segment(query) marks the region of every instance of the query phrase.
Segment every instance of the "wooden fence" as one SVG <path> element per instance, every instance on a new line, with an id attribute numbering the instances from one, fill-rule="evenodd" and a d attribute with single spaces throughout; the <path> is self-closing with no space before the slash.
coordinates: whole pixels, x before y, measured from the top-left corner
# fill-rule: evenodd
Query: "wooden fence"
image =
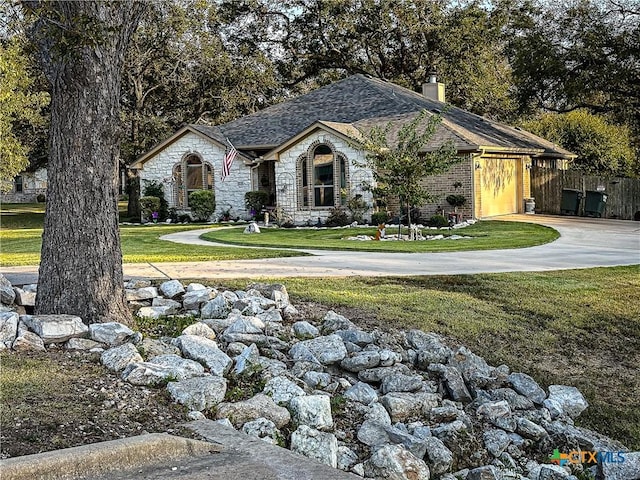
<path id="1" fill-rule="evenodd" d="M 601 191 L 607 195 L 606 207 L 602 217 L 633 220 L 635 215 L 640 215 L 640 179 L 635 179 L 615 177 L 588 176 L 576 171 L 566 170 L 559 170 L 534 166 L 531 171 L 531 191 L 536 203 L 536 213 L 560 214 L 563 189 L 581 190 L 584 194 L 588 191 Z M 580 204 L 579 214 L 582 215 L 584 210 L 584 198 Z"/>

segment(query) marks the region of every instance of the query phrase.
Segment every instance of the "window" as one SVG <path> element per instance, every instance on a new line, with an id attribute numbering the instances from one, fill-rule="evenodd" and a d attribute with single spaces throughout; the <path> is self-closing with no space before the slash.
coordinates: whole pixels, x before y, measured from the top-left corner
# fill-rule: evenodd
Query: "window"
<path id="1" fill-rule="evenodd" d="M 15 190 L 16 193 L 22 193 L 23 191 L 23 178 L 21 175 L 17 175 L 14 180 Z"/>
<path id="2" fill-rule="evenodd" d="M 298 162 L 299 184 L 300 188 L 299 203 L 300 207 L 332 207 L 346 204 L 347 173 L 346 160 L 341 154 L 336 154 L 330 146 L 325 144 L 321 144 L 309 149 L 307 153 L 299 158 Z"/>
<path id="3" fill-rule="evenodd" d="M 210 164 L 203 162 L 200 156 L 196 154 L 190 154 L 184 158 L 180 164 L 175 165 L 173 170 L 174 192 L 174 202 L 177 207 L 187 208 L 189 195 L 193 191 L 204 189 L 209 190 L 213 189 L 213 170 Z"/>

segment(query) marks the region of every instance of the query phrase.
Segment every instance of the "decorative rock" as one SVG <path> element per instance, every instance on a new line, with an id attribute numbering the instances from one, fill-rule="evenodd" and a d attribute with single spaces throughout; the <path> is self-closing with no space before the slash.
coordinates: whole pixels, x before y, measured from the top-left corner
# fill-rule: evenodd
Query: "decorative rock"
<path id="1" fill-rule="evenodd" d="M 292 327 L 293 334 L 300 339 L 309 339 L 318 337 L 320 333 L 317 328 L 306 321 L 300 321 L 293 324 Z"/>
<path id="2" fill-rule="evenodd" d="M 323 388 L 328 386 L 331 382 L 331 375 L 327 373 L 313 371 L 309 371 L 303 374 L 303 380 L 309 387 L 314 388 Z"/>
<path id="3" fill-rule="evenodd" d="M 262 394 L 258 394 L 247 400 L 234 403 L 227 402 L 219 404 L 216 413 L 216 419 L 228 418 L 234 426 L 239 427 L 245 423 L 263 417 L 272 421 L 278 428 L 282 428 L 290 422 L 291 416 L 286 408 L 278 406 L 271 397 Z"/>
<path id="4" fill-rule="evenodd" d="M 470 470 L 465 480 L 502 480 L 503 476 L 501 472 L 495 466 L 489 465 L 491 466 L 484 466 Z"/>
<path id="5" fill-rule="evenodd" d="M 188 326 L 182 331 L 181 335 L 194 335 L 203 337 L 211 340 L 215 340 L 216 334 L 214 330 L 204 323 L 200 322 L 197 322 Z"/>
<path id="6" fill-rule="evenodd" d="M 168 298 L 158 297 L 153 298 L 151 306 L 160 307 L 158 306 L 167 307 L 172 307 L 170 314 L 176 313 L 182 308 L 182 304 L 179 302 Z"/>
<path id="7" fill-rule="evenodd" d="M 291 450 L 300 454 L 336 468 L 338 461 L 337 457 L 338 451 L 338 444 L 335 435 L 328 433 L 321 432 L 306 425 L 300 425 L 297 430 L 292 433 L 291 438 Z"/>
<path id="8" fill-rule="evenodd" d="M 25 306 L 35 306 L 36 294 L 37 294 L 35 290 L 27 290 L 25 285 L 25 288 L 14 287 L 14 294 L 15 298 L 14 301 L 16 305 Z"/>
<path id="9" fill-rule="evenodd" d="M 334 333 L 342 338 L 344 342 L 350 342 L 355 344 L 361 347 L 363 347 L 374 342 L 373 334 L 360 330 L 354 329 L 349 330 L 338 330 Z"/>
<path id="10" fill-rule="evenodd" d="M 213 319 L 222 318 L 226 318 L 231 309 L 229 302 L 224 294 L 220 295 L 220 294 L 213 299 L 206 302 L 201 308 L 201 319 L 215 318 Z"/>
<path id="11" fill-rule="evenodd" d="M 506 400 L 512 410 L 531 410 L 535 408 L 534 403 L 527 397 L 519 394 L 510 388 L 498 388 L 488 392 L 491 399 L 495 401 Z"/>
<path id="12" fill-rule="evenodd" d="M 455 401 L 466 403 L 470 402 L 472 398 L 463 379 L 462 375 L 458 369 L 440 364 L 434 364 L 429 367 L 429 371 L 438 373 L 443 380 L 446 388 L 451 398 Z"/>
<path id="13" fill-rule="evenodd" d="M 271 309 L 273 310 L 264 311 L 257 314 L 256 317 L 260 319 L 264 324 L 271 323 L 282 323 L 283 319 L 281 314 L 279 310 Z"/>
<path id="14" fill-rule="evenodd" d="M 376 351 L 362 351 L 350 357 L 343 359 L 341 363 L 341 367 L 352 372 L 359 372 L 363 370 L 370 369 L 378 366 L 380 362 L 380 354 Z"/>
<path id="15" fill-rule="evenodd" d="M 16 295 L 11 284 L 4 275 L 0 274 L 0 303 L 7 305 L 10 305 L 14 303 Z"/>
<path id="16" fill-rule="evenodd" d="M 176 382 L 169 382 L 167 389 L 175 402 L 185 405 L 189 409 L 197 411 L 207 410 L 219 404 L 223 400 L 226 393 L 227 383 L 224 378 L 216 376 L 206 376 L 202 377 L 195 377 Z"/>
<path id="17" fill-rule="evenodd" d="M 263 334 L 263 330 L 265 326 L 263 322 L 256 317 L 250 317 L 240 316 L 236 321 L 226 328 L 223 334 L 223 338 L 228 336 L 231 334 Z"/>
<path id="18" fill-rule="evenodd" d="M 189 283 L 186 288 L 186 293 L 191 293 L 197 291 L 209 290 L 210 291 L 211 289 L 202 284 L 198 283 Z"/>
<path id="19" fill-rule="evenodd" d="M 230 370 L 233 361 L 223 352 L 218 347 L 215 341 L 209 339 L 204 337 L 193 335 L 182 335 L 173 340 L 174 345 L 178 346 L 185 357 L 205 365 L 209 368 L 212 375 L 222 376 Z"/>
<path id="20" fill-rule="evenodd" d="M 453 455 L 452 453 L 439 438 L 431 436 L 424 439 L 424 441 L 426 448 L 426 460 L 432 474 L 440 475 L 450 470 L 453 463 Z"/>
<path id="21" fill-rule="evenodd" d="M 283 376 L 279 376 L 271 379 L 267 382 L 263 390 L 264 393 L 272 397 L 275 402 L 280 405 L 288 405 L 293 398 L 306 395 L 304 390 L 287 378 Z"/>
<path id="22" fill-rule="evenodd" d="M 375 383 L 380 382 L 386 377 L 390 375 L 397 374 L 411 374 L 410 370 L 407 366 L 403 364 L 399 364 L 391 367 L 379 367 L 358 371 L 358 378 L 362 381 L 369 383 Z"/>
<path id="23" fill-rule="evenodd" d="M 110 346 L 116 346 L 125 342 L 128 338 L 135 333 L 127 326 L 117 322 L 109 322 L 107 323 L 97 323 L 89 325 L 89 337 L 96 342 L 103 343 Z"/>
<path id="24" fill-rule="evenodd" d="M 512 417 L 509 405 L 506 401 L 499 401 L 497 402 L 487 402 L 478 407 L 477 413 L 485 418 L 494 425 L 509 432 L 515 431 L 516 425 L 516 420 Z"/>
<path id="25" fill-rule="evenodd" d="M 28 331 L 23 332 L 18 334 L 13 342 L 11 346 L 12 349 L 19 352 L 24 351 L 42 351 L 46 350 L 43 340 L 36 334 L 32 332 Z"/>
<path id="26" fill-rule="evenodd" d="M 235 359 L 235 365 L 232 372 L 236 375 L 240 375 L 247 369 L 253 367 L 251 366 L 259 365 L 258 361 L 260 356 L 258 349 L 255 343 L 254 343 L 249 346 L 244 347 L 243 351 Z"/>
<path id="27" fill-rule="evenodd" d="M 398 353 L 391 350 L 385 349 L 379 350 L 380 358 L 380 365 L 383 367 L 388 367 L 398 364 L 402 361 L 402 356 Z"/>
<path id="28" fill-rule="evenodd" d="M 160 290 L 165 297 L 172 299 L 185 292 L 185 290 L 183 286 L 179 280 L 168 280 L 170 281 L 163 282 L 160 286 Z"/>
<path id="29" fill-rule="evenodd" d="M 386 444 L 390 442 L 389 436 L 387 430 L 388 425 L 386 425 L 374 420 L 365 420 L 361 425 L 357 433 L 357 439 L 362 443 L 368 446 L 373 447 Z"/>
<path id="30" fill-rule="evenodd" d="M 508 376 L 509 381 L 516 392 L 528 398 L 536 404 L 541 405 L 546 397 L 546 393 L 545 392 L 532 377 L 523 373 L 513 373 Z"/>
<path id="31" fill-rule="evenodd" d="M 343 316 L 338 314 L 331 310 L 324 315 L 322 322 L 322 331 L 324 335 L 329 334 L 334 332 L 338 330 L 342 330 L 357 329 L 356 325 L 352 322 Z"/>
<path id="32" fill-rule="evenodd" d="M 390 442 L 394 444 L 401 444 L 415 456 L 421 459 L 425 456 L 427 449 L 427 443 L 424 439 L 414 436 L 396 427 L 388 426 L 386 429 Z"/>
<path id="33" fill-rule="evenodd" d="M 484 432 L 483 435 L 483 439 L 485 447 L 490 454 L 497 458 L 504 452 L 511 442 L 510 436 L 504 431 L 500 429 L 492 429 Z"/>
<path id="34" fill-rule="evenodd" d="M 428 466 L 421 460 L 417 458 L 402 446 L 396 445 L 384 446 L 374 452 L 372 456 L 364 464 L 364 469 L 366 477 L 381 478 L 389 480 L 429 480 L 430 474 Z"/>
<path id="35" fill-rule="evenodd" d="M 260 418 L 246 423 L 242 426 L 242 431 L 247 435 L 258 438 L 273 445 L 280 445 L 284 443 L 284 438 L 273 422 L 265 418 Z"/>
<path id="36" fill-rule="evenodd" d="M 62 343 L 73 337 L 78 337 L 85 336 L 89 328 L 83 323 L 81 318 L 73 315 L 56 314 L 54 315 L 26 315 L 21 318 L 26 323 L 30 330 L 40 336 L 45 344 L 58 343 Z"/>
<path id="37" fill-rule="evenodd" d="M 150 287 L 151 286 L 151 282 L 150 280 L 142 279 L 132 279 L 125 283 L 125 289 L 130 290 L 136 290 L 142 288 Z"/>
<path id="38" fill-rule="evenodd" d="M 173 345 L 168 344 L 165 341 L 153 339 L 146 337 L 142 341 L 138 346 L 139 351 L 147 360 L 160 355 L 169 354 L 179 354 L 180 352 L 179 348 Z"/>
<path id="39" fill-rule="evenodd" d="M 10 347 L 14 341 L 17 335 L 17 331 L 18 327 L 19 317 L 18 313 L 14 312 L 2 312 L 0 315 L 0 347 L 1 349 L 3 344 L 6 347 Z"/>
<path id="40" fill-rule="evenodd" d="M 640 452 L 613 452 L 613 461 L 604 461 L 601 455 L 598 461 L 597 470 L 598 474 L 597 478 L 604 480 L 640 480 Z M 621 460 L 624 456 L 624 461 Z"/>
<path id="41" fill-rule="evenodd" d="M 176 308 L 171 306 L 142 306 L 135 314 L 140 318 L 147 318 L 156 320 L 169 315 L 177 312 Z"/>
<path id="42" fill-rule="evenodd" d="M 307 425 L 322 430 L 331 429 L 333 426 L 333 421 L 330 402 L 330 397 L 326 395 L 311 395 L 307 396 L 300 396 L 292 398 L 289 404 L 294 421 L 300 425 Z"/>
<path id="43" fill-rule="evenodd" d="M 254 343 L 261 348 L 266 348 L 270 350 L 285 350 L 290 346 L 285 342 L 276 337 L 259 334 L 229 333 L 231 334 L 223 334 L 221 337 L 222 340 L 229 343 L 234 342 L 239 342 L 248 345 Z"/>
<path id="44" fill-rule="evenodd" d="M 465 412 L 460 410 L 454 405 L 444 405 L 446 406 L 432 408 L 430 412 L 430 419 L 432 423 L 443 423 L 453 421 L 459 418 Z"/>
<path id="45" fill-rule="evenodd" d="M 209 301 L 213 293 L 205 287 L 206 288 L 194 290 L 189 291 L 187 287 L 187 292 L 182 298 L 182 303 L 185 310 L 199 310 L 203 304 Z"/>
<path id="46" fill-rule="evenodd" d="M 149 300 L 158 296 L 158 292 L 156 288 L 151 286 L 134 289 L 129 289 L 125 290 L 126 300 L 131 301 Z"/>
<path id="47" fill-rule="evenodd" d="M 73 337 L 66 342 L 65 347 L 68 350 L 73 350 L 86 351 L 94 349 L 104 349 L 105 345 L 101 343 L 94 341 L 90 339 Z"/>
<path id="48" fill-rule="evenodd" d="M 161 364 L 156 364 L 149 362 L 129 363 L 122 373 L 122 379 L 134 385 L 157 386 L 161 386 L 171 380 L 182 380 L 203 374 L 203 368 L 199 363 L 177 357 L 186 362 L 190 362 L 201 368 L 199 372 L 190 371 L 188 368 L 182 368 Z M 154 360 L 161 357 L 155 357 Z"/>
<path id="49" fill-rule="evenodd" d="M 419 393 L 413 394 L 401 392 L 392 392 L 381 397 L 380 402 L 388 412 L 391 418 L 392 422 L 403 422 L 409 420 L 410 418 L 428 414 L 429 410 L 438 405 L 440 398 L 438 395 L 429 393 Z"/>
<path id="50" fill-rule="evenodd" d="M 336 335 L 330 335 L 328 336 L 323 336 L 297 343 L 290 349 L 289 354 L 294 361 L 313 361 L 325 365 L 331 364 L 339 362 L 346 357 L 347 353 L 344 343 L 340 337 Z"/>
<path id="51" fill-rule="evenodd" d="M 276 308 L 282 309 L 289 305 L 289 297 L 285 285 L 277 283 L 273 284 L 256 283 L 249 286 L 249 289 L 257 290 L 263 296 L 276 302 Z"/>
<path id="52" fill-rule="evenodd" d="M 549 385 L 549 397 L 542 404 L 550 411 L 552 418 L 565 414 L 573 418 L 577 416 L 588 407 L 588 403 L 578 389 L 572 386 L 556 385 Z"/>
<path id="53" fill-rule="evenodd" d="M 358 455 L 354 451 L 349 448 L 345 446 L 339 446 L 337 454 L 337 468 L 344 471 L 348 471 L 351 467 L 357 463 L 358 459 Z"/>
<path id="54" fill-rule="evenodd" d="M 126 343 L 120 346 L 111 348 L 102 353 L 101 357 L 101 361 L 104 366 L 110 370 L 117 372 L 123 371 L 130 363 L 141 362 L 143 361 L 135 346 L 129 343 Z"/>
<path id="55" fill-rule="evenodd" d="M 522 436 L 526 438 L 532 439 L 536 441 L 540 440 L 548 435 L 545 429 L 539 425 L 527 419 L 523 418 L 517 418 L 517 423 L 516 432 Z"/>
<path id="56" fill-rule="evenodd" d="M 343 396 L 348 399 L 361 403 L 365 405 L 369 405 L 370 404 L 378 399 L 378 395 L 376 391 L 371 386 L 366 383 L 362 382 L 358 382 L 344 392 Z"/>
<path id="57" fill-rule="evenodd" d="M 172 374 L 178 381 L 183 380 L 197 376 L 204 376 L 204 367 L 199 363 L 195 361 L 183 358 L 174 354 L 166 354 L 164 355 L 157 356 L 147 362 L 148 363 L 165 367 L 173 370 Z"/>
<path id="58" fill-rule="evenodd" d="M 381 387 L 383 395 L 392 392 L 411 392 L 420 390 L 423 385 L 423 378 L 419 375 L 414 375 L 394 374 L 383 378 Z"/>

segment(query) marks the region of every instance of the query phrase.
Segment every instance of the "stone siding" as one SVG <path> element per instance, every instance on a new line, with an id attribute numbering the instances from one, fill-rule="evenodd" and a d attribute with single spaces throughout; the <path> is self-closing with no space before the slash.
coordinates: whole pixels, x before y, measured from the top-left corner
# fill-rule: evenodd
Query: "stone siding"
<path id="1" fill-rule="evenodd" d="M 209 163 L 213 169 L 213 186 L 216 202 L 216 215 L 220 214 L 229 209 L 232 217 L 246 218 L 247 214 L 244 204 L 244 196 L 246 192 L 251 190 L 251 168 L 245 165 L 241 157 L 237 156 L 231 168 L 230 174 L 223 182 L 220 178 L 222 163 L 225 153 L 225 148 L 194 133 L 188 132 L 144 163 L 139 173 L 141 181 L 141 189 L 144 190 L 144 181 L 154 181 L 161 182 L 165 187 L 165 196 L 171 208 L 177 204 L 174 195 L 174 184 L 172 173 L 175 165 L 179 164 L 186 155 L 194 153 L 199 154 L 204 162 Z"/>
<path id="2" fill-rule="evenodd" d="M 33 172 L 22 172 L 19 174 L 22 178 L 22 192 L 16 192 L 15 181 L 6 182 L 10 184 L 10 191 L 7 192 L 0 195 L 0 201 L 3 203 L 36 203 L 38 194 L 46 194 L 47 182 L 47 171 L 44 167 Z"/>

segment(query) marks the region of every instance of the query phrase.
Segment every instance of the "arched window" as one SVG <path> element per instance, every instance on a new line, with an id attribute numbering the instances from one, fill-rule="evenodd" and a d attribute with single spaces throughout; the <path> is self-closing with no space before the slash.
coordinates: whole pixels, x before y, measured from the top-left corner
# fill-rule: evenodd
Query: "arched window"
<path id="1" fill-rule="evenodd" d="M 175 187 L 174 196 L 175 206 L 183 208 L 189 208 L 188 202 L 189 194 L 194 191 L 204 189 L 209 190 L 213 189 L 213 171 L 212 166 L 208 163 L 203 161 L 199 155 L 195 154 L 190 154 L 183 158 L 182 162 L 174 166 L 173 173 L 173 178 Z"/>
<path id="2" fill-rule="evenodd" d="M 341 154 L 336 154 L 332 148 L 325 143 L 310 147 L 307 153 L 298 158 L 299 203 L 300 207 L 322 208 L 333 207 L 346 204 L 347 176 L 347 165 L 345 157 Z"/>

